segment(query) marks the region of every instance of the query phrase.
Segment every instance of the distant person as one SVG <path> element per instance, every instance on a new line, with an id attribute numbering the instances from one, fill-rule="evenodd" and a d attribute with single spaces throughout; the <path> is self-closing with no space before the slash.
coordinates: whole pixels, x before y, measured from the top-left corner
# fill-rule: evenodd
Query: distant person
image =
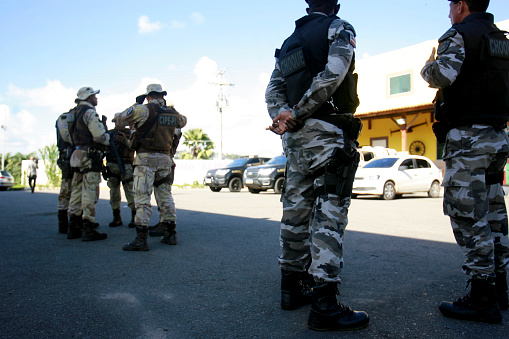
<path id="1" fill-rule="evenodd" d="M 445 142 L 443 157 L 446 167 L 443 183 L 444 189 L 444 214 L 450 217 L 453 232 L 458 244 L 465 252 L 464 272 L 469 276 L 470 290 L 468 294 L 454 302 L 442 302 L 439 307 L 443 315 L 453 318 L 500 324 L 502 320 L 500 309 L 508 309 L 507 266 L 509 262 L 508 219 L 502 185 L 505 167 L 509 153 L 509 140 L 505 130 L 509 116 L 509 42 L 503 33 L 494 24 L 494 16 L 487 12 L 489 0 L 450 1 L 449 17 L 453 26 L 440 39 L 436 58 L 435 49 L 421 72 L 422 77 L 434 88 L 438 88 L 435 106 L 435 115 L 437 122 L 432 126 L 439 142 Z"/>
<path id="2" fill-rule="evenodd" d="M 129 226 L 135 227 L 134 220 L 136 212 L 134 198 L 133 179 L 133 172 L 134 150 L 131 149 L 129 143 L 132 131 L 128 128 L 124 128 L 117 125 L 107 133 L 110 134 L 110 146 L 106 155 L 107 165 L 107 184 L 110 189 L 110 204 L 113 214 L 113 220 L 109 224 L 110 227 L 117 227 L 123 225 L 120 208 L 121 208 L 121 195 L 120 186 L 122 185 L 127 202 L 131 212 L 131 221 Z"/>
<path id="3" fill-rule="evenodd" d="M 90 241 L 103 240 L 107 238 L 107 234 L 95 231 L 96 205 L 99 198 L 99 186 L 101 179 L 100 173 L 103 159 L 103 149 L 109 145 L 109 136 L 95 109 L 98 103 L 96 95 L 101 91 L 88 87 L 81 87 L 75 101 L 78 105 L 70 112 L 67 118 L 68 126 L 72 142 L 75 148 L 70 161 L 73 171 L 72 190 L 69 211 L 70 222 L 69 226 L 68 239 L 80 238 L 84 241 Z"/>
<path id="4" fill-rule="evenodd" d="M 307 15 L 296 21 L 295 31 L 276 52 L 276 65 L 266 91 L 266 100 L 270 117 L 274 120 L 270 130 L 282 136 L 284 151 L 287 158 L 286 185 L 282 195 L 283 209 L 280 238 L 281 252 L 279 259 L 281 270 L 281 307 L 286 310 L 293 310 L 312 301 L 308 325 L 312 330 L 352 330 L 367 327 L 370 318 L 364 311 L 355 311 L 337 302 L 338 287 L 343 261 L 343 236 L 345 231 L 353 181 L 359 158 L 357 139 L 361 128 L 360 120 L 352 117 L 358 105 L 354 69 L 355 31 L 352 25 L 336 16 L 340 7 L 336 0 L 308 0 Z"/>
<path id="5" fill-rule="evenodd" d="M 70 165 L 70 160 L 73 150 L 72 141 L 68 129 L 67 116 L 68 112 L 67 112 L 60 115 L 56 122 L 57 143 L 57 147 L 59 151 L 59 158 L 57 162 L 58 165 L 61 170 L 61 178 L 60 193 L 58 197 L 58 227 L 59 233 L 66 234 L 68 233 L 68 211 L 71 194 L 73 171 Z"/>
<path id="6" fill-rule="evenodd" d="M 28 164 L 27 174 L 30 188 L 32 193 L 34 193 L 35 188 L 36 184 L 37 172 L 38 165 L 37 162 L 33 156 L 29 157 L 30 162 Z"/>
<path id="7" fill-rule="evenodd" d="M 134 183 L 136 214 L 135 220 L 137 236 L 133 241 L 124 245 L 122 250 L 129 251 L 149 251 L 148 239 L 148 225 L 152 214 L 151 195 L 154 189 L 157 204 L 161 214 L 165 216 L 171 215 L 171 193 L 172 165 L 171 150 L 176 128 L 183 128 L 187 122 L 187 118 L 176 111 L 173 105 L 167 103 L 164 97 L 168 92 L 162 90 L 162 86 L 158 84 L 147 85 L 147 92 L 141 98 L 142 103 L 146 97 L 147 104 L 142 105 L 138 104 L 130 107 L 124 111 L 115 115 L 115 122 L 121 126 L 133 126 L 136 131 L 133 137 L 132 146 L 136 151 L 134 177 Z M 169 218 L 160 220 L 165 223 L 167 236 L 160 241 L 170 245 L 177 245 L 177 231 Z"/>

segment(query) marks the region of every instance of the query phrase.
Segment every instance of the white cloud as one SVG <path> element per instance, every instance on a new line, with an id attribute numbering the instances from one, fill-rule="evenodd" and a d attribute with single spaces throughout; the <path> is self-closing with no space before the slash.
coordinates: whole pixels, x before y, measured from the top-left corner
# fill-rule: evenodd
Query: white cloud
<path id="1" fill-rule="evenodd" d="M 205 20 L 204 16 L 201 13 L 197 12 L 193 12 L 191 15 L 191 19 L 194 23 L 198 24 L 202 24 Z"/>
<path id="2" fill-rule="evenodd" d="M 148 17 L 149 16 L 141 16 L 138 20 L 138 25 L 139 33 L 142 34 L 146 34 L 154 32 L 162 28 L 162 24 L 159 22 L 154 22 L 152 23 Z"/>
<path id="3" fill-rule="evenodd" d="M 168 92 L 167 100 L 173 103 L 176 109 L 188 117 L 188 125 L 183 129 L 202 128 L 216 144 L 216 153 L 218 153 L 221 139 L 221 117 L 216 106 L 220 86 L 212 84 L 220 81 L 218 63 L 205 55 L 197 61 L 193 70 L 194 80 L 190 86 L 177 90 L 170 91 L 166 85 L 172 81 L 170 77 L 133 79 L 131 83 L 123 86 L 133 90 L 116 93 L 108 89 L 102 89 L 98 97 L 99 102 L 97 108 L 99 115 L 107 115 L 109 127 L 114 114 L 122 111 L 134 103 L 136 96 L 145 93 L 147 84 L 158 83 Z M 6 152 L 29 154 L 47 145 L 55 144 L 55 121 L 59 115 L 73 107 L 77 89 L 65 87 L 59 80 L 48 81 L 44 87 L 32 89 L 24 89 L 10 84 L 8 92 L 3 93 L 7 109 L 7 128 Z M 223 86 L 224 93 L 228 95 L 230 105 L 222 112 L 223 132 L 223 153 L 250 154 L 257 154 L 265 156 L 272 156 L 282 153 L 280 137 L 264 129 L 270 124 L 263 95 L 269 79 L 269 74 L 264 73 L 257 76 L 254 85 L 250 80 L 236 87 Z M 0 124 L 3 124 L 3 110 L 0 104 Z M 228 83 L 230 74 L 226 71 L 223 81 Z"/>
<path id="4" fill-rule="evenodd" d="M 182 29 L 186 27 L 186 23 L 180 21 L 174 20 L 172 20 L 171 23 L 171 28 L 176 29 Z"/>

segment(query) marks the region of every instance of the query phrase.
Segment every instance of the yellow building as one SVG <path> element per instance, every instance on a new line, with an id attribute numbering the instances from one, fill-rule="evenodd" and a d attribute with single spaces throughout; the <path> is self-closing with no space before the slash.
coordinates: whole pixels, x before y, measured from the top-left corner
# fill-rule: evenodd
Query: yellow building
<path id="1" fill-rule="evenodd" d="M 434 161 L 442 157 L 442 145 L 438 145 L 432 130 L 434 119 L 432 102 L 436 94 L 436 89 L 429 88 L 427 83 L 422 79 L 420 72 L 431 53 L 433 47 L 437 48 L 437 40 L 430 40 L 419 44 L 375 56 L 362 58 L 356 61 L 356 71 L 359 75 L 358 93 L 361 103 L 355 116 L 362 120 L 364 126 L 359 138 L 359 146 L 381 146 L 395 149 L 400 152 L 423 155 Z M 496 24 L 500 29 L 509 31 L 509 19 Z"/>

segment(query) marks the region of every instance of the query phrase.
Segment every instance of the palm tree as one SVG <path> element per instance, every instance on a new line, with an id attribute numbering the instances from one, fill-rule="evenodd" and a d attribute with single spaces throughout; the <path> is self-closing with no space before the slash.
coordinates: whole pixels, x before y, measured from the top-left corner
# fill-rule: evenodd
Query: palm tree
<path id="1" fill-rule="evenodd" d="M 60 171 L 57 164 L 57 161 L 59 157 L 59 151 L 56 144 L 52 144 L 52 145 L 44 147 L 38 150 L 41 155 L 43 161 L 45 165 L 46 173 L 48 180 L 48 184 L 52 187 L 56 187 L 60 182 Z"/>
<path id="2" fill-rule="evenodd" d="M 183 134 L 185 140 L 183 144 L 189 148 L 189 152 L 185 152 L 181 154 L 183 159 L 209 159 L 211 156 L 214 148 L 214 144 L 203 130 L 199 128 L 195 128 L 188 131 Z"/>

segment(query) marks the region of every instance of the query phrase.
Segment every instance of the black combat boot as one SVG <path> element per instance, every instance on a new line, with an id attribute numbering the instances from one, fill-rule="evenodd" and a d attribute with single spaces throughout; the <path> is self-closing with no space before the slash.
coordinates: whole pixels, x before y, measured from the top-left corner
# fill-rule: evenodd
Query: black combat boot
<path id="1" fill-rule="evenodd" d="M 350 308 L 343 305 L 337 301 L 336 296 L 338 294 L 337 283 L 321 283 L 312 288 L 312 305 L 308 321 L 308 327 L 313 330 L 318 331 L 347 330 L 354 330 L 367 327 L 369 320 L 368 314 L 362 311 L 354 311 Z"/>
<path id="2" fill-rule="evenodd" d="M 115 227 L 122 226 L 123 224 L 120 211 L 119 209 L 115 209 L 114 211 L 113 209 L 113 221 L 109 223 L 109 227 Z"/>
<path id="3" fill-rule="evenodd" d="M 166 244 L 172 245 L 176 245 L 178 243 L 177 242 L 176 221 L 171 221 L 165 223 L 167 227 L 163 237 L 161 238 L 160 242 Z"/>
<path id="4" fill-rule="evenodd" d="M 505 271 L 503 272 L 498 272 L 496 273 L 495 284 L 496 293 L 497 297 L 497 301 L 500 309 L 502 310 L 506 310 L 509 308 L 508 293 L 507 277 L 507 273 Z"/>
<path id="5" fill-rule="evenodd" d="M 497 302 L 495 286 L 492 280 L 473 278 L 468 282 L 471 283 L 471 290 L 467 295 L 454 302 L 442 302 L 439 307 L 442 314 L 447 317 L 458 319 L 484 322 L 489 323 L 500 323 L 502 320 L 501 313 Z"/>
<path id="6" fill-rule="evenodd" d="M 131 242 L 123 245 L 122 249 L 126 251 L 147 251 L 149 250 L 149 246 L 147 241 L 148 233 L 148 227 L 144 226 L 138 226 L 137 224 L 136 229 L 137 235 L 135 239 Z"/>
<path id="7" fill-rule="evenodd" d="M 58 210 L 58 229 L 59 233 L 63 234 L 67 234 L 68 233 L 69 225 L 67 213 L 67 210 Z"/>
<path id="8" fill-rule="evenodd" d="M 315 285 L 313 277 L 306 272 L 287 271 L 282 269 L 281 272 L 281 306 L 283 310 L 294 310 L 300 307 L 308 304 L 312 302 L 311 293 L 311 288 Z"/>
<path id="9" fill-rule="evenodd" d="M 81 238 L 82 236 L 82 220 L 81 216 L 78 216 L 72 215 L 71 214 L 68 228 L 67 239 L 74 239 Z"/>
<path id="10" fill-rule="evenodd" d="M 135 222 L 136 210 L 131 210 L 131 213 L 132 217 L 130 223 L 128 225 L 129 228 L 135 228 L 136 226 Z"/>
<path id="11" fill-rule="evenodd" d="M 95 230 L 94 223 L 88 220 L 84 220 L 83 223 L 83 234 L 82 241 L 86 242 L 87 241 L 92 241 L 103 240 L 107 238 L 107 234 L 98 232 L 99 231 Z"/>
<path id="12" fill-rule="evenodd" d="M 149 236 L 153 237 L 160 236 L 158 237 L 164 236 L 168 227 L 168 222 L 160 222 L 155 225 L 148 228 L 149 230 Z"/>

